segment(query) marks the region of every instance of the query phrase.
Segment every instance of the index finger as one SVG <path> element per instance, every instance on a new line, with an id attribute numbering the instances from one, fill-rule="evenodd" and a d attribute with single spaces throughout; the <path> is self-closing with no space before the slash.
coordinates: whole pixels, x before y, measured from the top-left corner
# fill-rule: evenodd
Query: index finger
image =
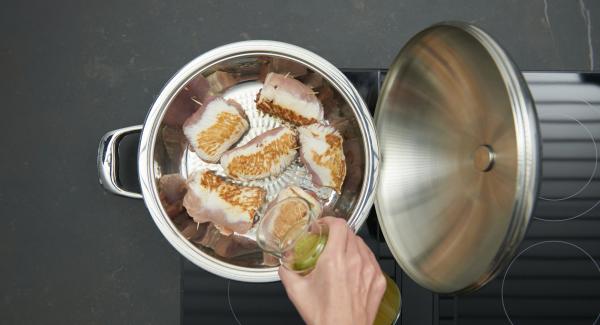
<path id="1" fill-rule="evenodd" d="M 335 255 L 339 254 L 341 255 L 345 254 L 348 237 L 350 231 L 345 220 L 340 218 L 332 217 L 326 217 L 319 219 L 319 223 L 320 222 L 327 225 L 329 229 L 328 240 L 322 255 L 329 255 L 333 254 Z"/>

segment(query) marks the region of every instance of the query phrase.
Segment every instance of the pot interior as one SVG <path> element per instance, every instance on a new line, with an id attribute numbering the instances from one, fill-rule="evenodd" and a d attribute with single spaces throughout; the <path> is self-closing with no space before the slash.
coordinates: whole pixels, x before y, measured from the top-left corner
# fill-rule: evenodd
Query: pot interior
<path id="1" fill-rule="evenodd" d="M 309 175 L 298 159 L 288 167 L 282 175 L 252 182 L 237 182 L 246 185 L 261 186 L 267 190 L 267 200 L 255 219 L 255 226 L 267 203 L 276 196 L 279 191 L 288 185 L 296 185 L 315 192 L 324 205 L 324 215 L 331 215 L 348 219 L 360 217 L 353 213 L 360 198 L 364 194 L 363 181 L 365 174 L 365 145 L 362 127 L 358 124 L 356 112 L 364 108 L 352 107 L 346 95 L 334 81 L 309 63 L 294 57 L 266 52 L 234 55 L 216 60 L 211 64 L 200 67 L 181 82 L 181 87 L 172 94 L 160 118 L 153 149 L 153 171 L 156 190 L 160 198 L 163 216 L 178 233 L 193 246 L 198 259 L 208 258 L 221 266 L 254 269 L 275 268 L 278 264 L 275 259 L 263 253 L 256 243 L 254 228 L 244 235 L 234 234 L 226 237 L 208 223 L 197 224 L 190 218 L 181 202 L 184 191 L 182 183 L 194 172 L 203 169 L 215 170 L 217 174 L 225 176 L 220 165 L 203 162 L 191 150 L 182 130 L 183 122 L 200 107 L 202 102 L 211 96 L 221 96 L 234 99 L 242 105 L 251 125 L 250 131 L 235 146 L 242 145 L 263 132 L 283 124 L 280 120 L 257 111 L 254 101 L 267 73 L 274 72 L 285 74 L 297 79 L 312 87 L 323 104 L 326 120 L 340 132 L 344 139 L 343 147 L 348 171 L 340 195 L 329 189 L 317 187 L 313 184 Z"/>

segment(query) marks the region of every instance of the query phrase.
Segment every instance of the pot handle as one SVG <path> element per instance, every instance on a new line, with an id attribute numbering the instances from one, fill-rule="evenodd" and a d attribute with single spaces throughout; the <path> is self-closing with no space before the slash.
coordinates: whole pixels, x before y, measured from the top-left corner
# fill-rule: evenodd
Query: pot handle
<path id="1" fill-rule="evenodd" d="M 99 146 L 97 162 L 100 184 L 108 191 L 114 194 L 131 198 L 142 199 L 143 197 L 141 193 L 139 193 L 128 191 L 120 187 L 120 182 L 118 176 L 118 148 L 121 141 L 125 136 L 133 133 L 137 133 L 141 132 L 143 125 L 136 125 L 115 130 L 108 132 L 101 138 Z"/>

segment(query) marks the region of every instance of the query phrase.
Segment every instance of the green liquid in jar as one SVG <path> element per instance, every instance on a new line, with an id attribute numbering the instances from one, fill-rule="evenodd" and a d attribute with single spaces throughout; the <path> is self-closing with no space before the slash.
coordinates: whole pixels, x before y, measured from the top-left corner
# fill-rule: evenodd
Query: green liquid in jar
<path id="1" fill-rule="evenodd" d="M 293 256 L 292 269 L 301 272 L 308 272 L 314 268 L 321 253 L 324 248 L 328 238 L 325 234 L 320 235 L 312 233 L 307 233 L 297 240 L 294 246 L 293 251 L 294 251 Z"/>
<path id="2" fill-rule="evenodd" d="M 385 325 L 394 324 L 398 317 L 400 313 L 401 301 L 400 291 L 398 287 L 394 281 L 389 276 L 384 274 L 387 282 L 385 291 L 380 304 L 373 325 Z"/>
<path id="3" fill-rule="evenodd" d="M 321 234 L 307 233 L 298 239 L 295 244 L 293 250 L 293 260 L 288 265 L 291 269 L 305 274 L 311 271 L 315 266 L 320 255 L 324 248 L 328 238 L 326 234 Z M 394 324 L 400 314 L 401 300 L 400 291 L 395 282 L 388 276 L 384 274 L 386 279 L 386 289 L 381 301 L 376 317 L 374 321 L 374 325 L 387 325 Z"/>

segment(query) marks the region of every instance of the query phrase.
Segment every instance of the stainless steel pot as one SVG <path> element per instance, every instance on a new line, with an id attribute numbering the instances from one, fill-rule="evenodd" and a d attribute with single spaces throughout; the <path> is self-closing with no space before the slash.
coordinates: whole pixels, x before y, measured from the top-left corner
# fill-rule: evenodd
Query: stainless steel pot
<path id="1" fill-rule="evenodd" d="M 292 45 L 277 42 L 255 41 L 230 44 L 204 54 L 187 65 L 169 81 L 156 100 L 143 126 L 109 132 L 102 140 L 99 155 L 100 182 L 111 192 L 130 197 L 142 197 L 162 233 L 181 254 L 204 269 L 230 279 L 256 282 L 277 280 L 275 269 L 264 264 L 261 257 L 225 258 L 187 240 L 161 200 L 157 184 L 163 175 L 176 174 L 186 177 L 189 171 L 201 166 L 219 171 L 218 167 L 202 164 L 187 151 L 183 137 L 177 131 L 189 110 L 178 105 L 178 97 L 193 87 L 206 87 L 210 93 L 234 97 L 248 108 L 261 84 L 257 82 L 266 71 L 290 72 L 307 83 L 318 82 L 327 117 L 343 133 L 349 174 L 340 197 L 319 193 L 327 203 L 327 212 L 346 218 L 355 231 L 364 222 L 375 195 L 378 220 L 392 254 L 405 272 L 418 283 L 432 291 L 443 293 L 466 293 L 482 287 L 511 262 L 525 234 L 538 195 L 541 165 L 540 131 L 534 103 L 521 73 L 501 47 L 486 33 L 472 25 L 461 23 L 443 23 L 431 27 L 414 36 L 401 51 L 390 68 L 380 94 L 375 114 L 377 131 L 359 94 L 339 70 L 317 55 Z M 141 129 L 138 171 L 143 194 L 131 193 L 119 188 L 116 173 L 116 148 L 122 135 Z M 306 186 L 301 169 L 282 178 L 283 183 L 300 183 Z M 273 126 L 274 121 L 260 117 L 254 125 L 264 129 Z M 260 185 L 271 189 L 271 196 L 281 186 L 276 179 Z M 380 155 L 377 138 L 381 144 L 381 180 L 377 185 Z"/>
<path id="2" fill-rule="evenodd" d="M 187 148 L 187 143 L 180 130 L 182 121 L 193 112 L 193 108 L 181 103 L 181 96 L 222 95 L 227 98 L 236 98 L 248 112 L 252 109 L 254 97 L 260 88 L 259 80 L 269 71 L 293 74 L 318 88 L 325 108 L 325 117 L 339 129 L 345 138 L 344 149 L 347 158 L 348 174 L 341 194 L 337 196 L 329 192 L 318 192 L 325 202 L 327 213 L 346 218 L 350 227 L 356 230 L 363 224 L 373 203 L 375 186 L 378 176 L 379 150 L 373 124 L 365 103 L 351 83 L 338 69 L 321 57 L 307 50 L 285 43 L 269 41 L 246 41 L 222 46 L 200 56 L 183 67 L 163 88 L 149 112 L 143 126 L 133 126 L 109 132 L 101 139 L 98 161 L 100 182 L 109 192 L 132 198 L 143 198 L 152 217 L 165 238 L 185 257 L 200 267 L 219 276 L 240 281 L 261 282 L 278 280 L 276 268 L 264 263 L 262 253 L 256 249 L 251 233 L 239 243 L 248 253 L 241 256 L 224 257 L 205 247 L 187 239 L 182 233 L 181 225 L 177 224 L 177 217 L 168 213 L 170 209 L 161 198 L 158 184 L 162 176 L 177 174 L 184 178 L 195 169 L 202 167 L 220 171 L 219 166 L 202 163 Z M 132 193 L 120 187 L 117 173 L 118 163 L 117 151 L 120 140 L 127 134 L 141 131 L 138 158 L 138 170 L 142 193 Z M 268 189 L 268 198 L 273 196 L 284 184 L 300 184 L 306 187 L 312 186 L 301 166 L 294 166 L 279 179 L 270 179 L 261 184 Z M 251 113 L 249 117 L 253 129 L 240 144 L 246 142 L 258 132 L 264 131 L 275 126 L 278 121 Z"/>

